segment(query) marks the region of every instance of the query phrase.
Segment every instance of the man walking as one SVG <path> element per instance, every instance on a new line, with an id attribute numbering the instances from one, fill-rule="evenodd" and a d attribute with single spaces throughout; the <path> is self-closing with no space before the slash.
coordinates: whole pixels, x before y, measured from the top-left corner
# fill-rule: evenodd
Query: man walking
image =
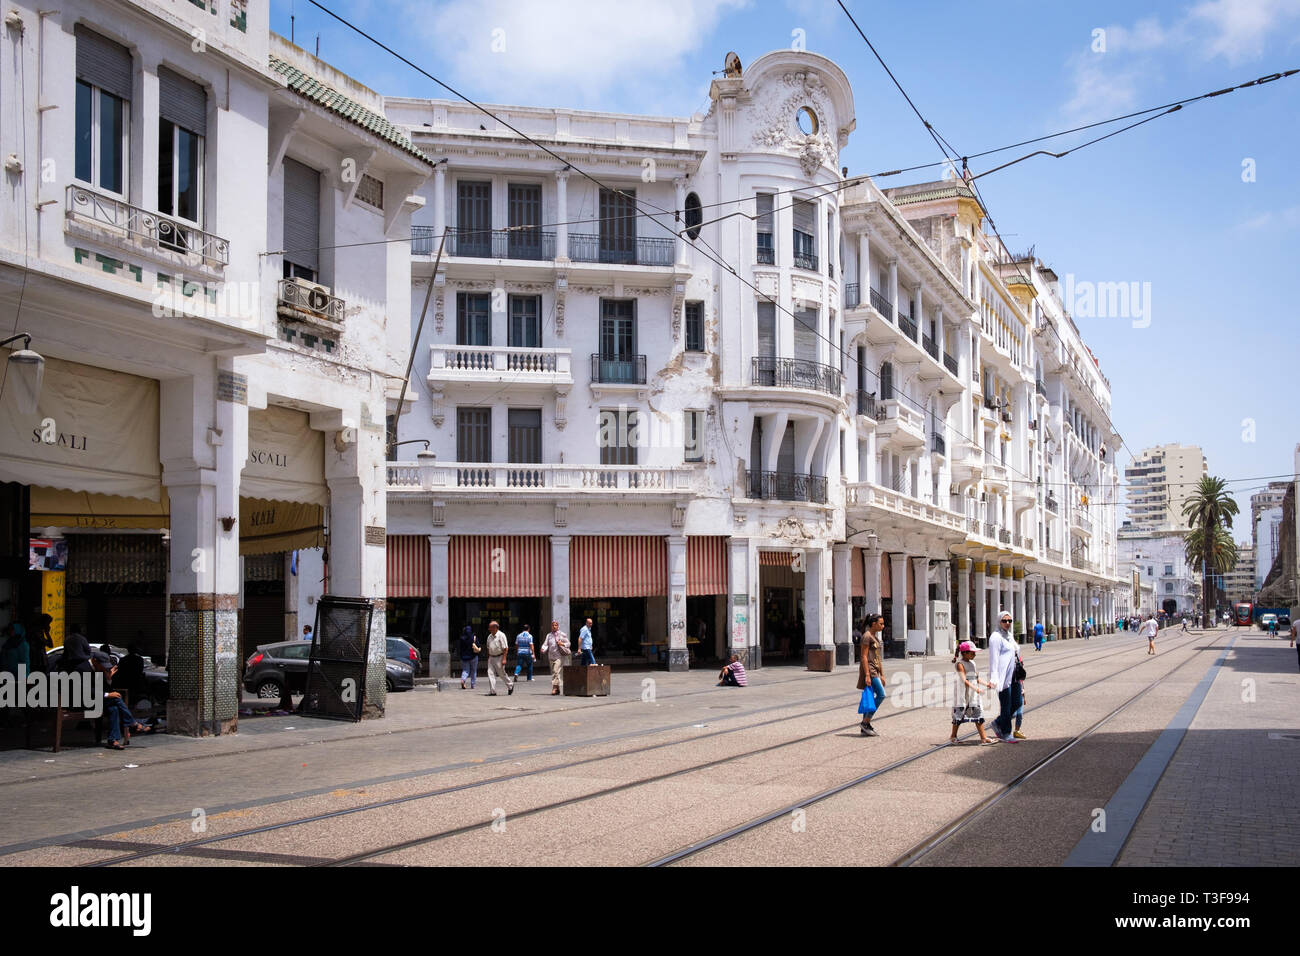
<path id="1" fill-rule="evenodd" d="M 514 684 L 505 668 L 505 659 L 508 652 L 508 642 L 505 634 L 500 632 L 498 622 L 492 621 L 488 625 L 489 632 L 486 648 L 489 660 L 488 664 L 489 696 L 497 696 L 496 683 L 498 678 L 502 679 L 507 687 L 508 695 L 513 694 Z"/>
<path id="2" fill-rule="evenodd" d="M 1034 642 L 1036 651 L 1041 651 L 1043 642 L 1045 637 L 1045 630 L 1042 622 L 1036 619 L 1034 626 Z"/>
<path id="3" fill-rule="evenodd" d="M 1298 627 L 1297 623 L 1293 621 L 1290 631 L 1290 643 L 1292 647 L 1297 647 L 1298 663 L 1300 663 L 1300 649 L 1297 645 Z"/>
<path id="4" fill-rule="evenodd" d="M 1012 618 L 1009 612 L 999 611 L 999 627 L 989 635 L 989 678 L 998 693 L 1000 712 L 994 724 L 995 735 L 1004 742 L 1016 742 L 1013 732 L 1012 717 L 1021 704 L 1019 685 L 1013 678 L 1016 656 L 1016 646 L 1011 636 Z"/>
<path id="5" fill-rule="evenodd" d="M 520 676 L 521 668 L 526 671 L 526 681 L 533 682 L 533 638 L 526 623 L 522 630 L 516 637 L 517 660 L 514 675 L 516 679 Z"/>
<path id="6" fill-rule="evenodd" d="M 562 679 L 563 667 L 569 664 L 571 651 L 569 639 L 565 633 L 559 629 L 559 621 L 552 621 L 551 630 L 546 637 L 541 647 L 541 652 L 547 655 L 551 674 L 552 690 L 551 695 L 559 695 L 562 690 Z"/>
<path id="7" fill-rule="evenodd" d="M 1148 617 L 1141 627 L 1141 635 L 1147 637 L 1149 645 L 1148 654 L 1153 656 L 1155 652 L 1154 642 L 1159 626 L 1154 616 L 1148 613 Z"/>
<path id="8" fill-rule="evenodd" d="M 593 650 L 593 641 L 591 628 L 594 620 L 588 617 L 580 631 L 580 642 L 581 664 L 589 666 L 595 665 Z"/>

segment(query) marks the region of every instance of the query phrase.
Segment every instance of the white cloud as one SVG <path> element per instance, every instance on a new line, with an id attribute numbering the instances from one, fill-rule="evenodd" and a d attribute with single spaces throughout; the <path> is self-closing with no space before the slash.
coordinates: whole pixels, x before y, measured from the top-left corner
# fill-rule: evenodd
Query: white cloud
<path id="1" fill-rule="evenodd" d="M 1300 228 L 1300 205 L 1277 210 L 1270 210 L 1253 217 L 1238 224 L 1233 228 L 1237 231 L 1248 232 L 1261 231 L 1275 227 L 1285 230 Z"/>
<path id="2" fill-rule="evenodd" d="M 1203 53 L 1210 59 L 1221 56 L 1232 65 L 1262 56 L 1268 43 L 1288 22 L 1300 16 L 1300 0 L 1205 0 L 1193 6 L 1188 15 L 1188 21 L 1209 32 L 1201 38 Z"/>
<path id="3" fill-rule="evenodd" d="M 1087 53 L 1074 56 L 1071 61 L 1073 94 L 1063 109 L 1074 122 L 1093 121 L 1131 111 L 1136 107 L 1138 82 L 1143 71 L 1130 67 L 1121 66 L 1117 60 Z"/>
<path id="4" fill-rule="evenodd" d="M 706 43 L 722 16 L 748 5 L 749 0 L 660 0 L 654 4 L 633 0 L 609 0 L 603 3 L 580 0 L 551 0 L 545 4 L 527 0 L 454 0 L 435 9 L 420 1 L 407 4 L 409 20 L 427 41 L 430 61 L 451 66 L 445 79 L 473 98 L 508 103 L 548 103 L 609 108 L 617 91 L 655 89 L 658 96 L 673 91 L 689 100 L 700 78 L 684 75 L 685 58 Z M 718 67 L 725 50 L 718 50 Z"/>

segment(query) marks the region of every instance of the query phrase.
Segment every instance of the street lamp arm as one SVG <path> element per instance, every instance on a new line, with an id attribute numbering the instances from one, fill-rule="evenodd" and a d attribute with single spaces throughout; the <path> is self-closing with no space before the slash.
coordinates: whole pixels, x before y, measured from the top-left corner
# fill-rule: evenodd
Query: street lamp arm
<path id="1" fill-rule="evenodd" d="M 31 334 L 26 332 L 21 332 L 8 337 L 0 341 L 0 347 L 6 346 L 20 339 L 24 340 L 23 349 L 30 348 Z"/>

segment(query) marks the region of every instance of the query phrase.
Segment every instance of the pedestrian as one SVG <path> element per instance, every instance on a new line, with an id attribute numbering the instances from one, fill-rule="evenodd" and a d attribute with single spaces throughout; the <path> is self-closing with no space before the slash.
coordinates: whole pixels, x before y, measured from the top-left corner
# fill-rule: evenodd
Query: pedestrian
<path id="1" fill-rule="evenodd" d="M 541 647 L 541 652 L 547 655 L 550 667 L 552 686 L 551 695 L 559 695 L 562 690 L 562 680 L 563 668 L 569 664 L 571 651 L 569 639 L 565 633 L 559 629 L 559 621 L 552 621 L 551 629 Z"/>
<path id="2" fill-rule="evenodd" d="M 528 683 L 533 681 L 533 638 L 526 623 L 522 630 L 516 637 L 517 662 L 514 671 L 514 677 L 519 678 L 522 668 L 525 672 Z"/>
<path id="3" fill-rule="evenodd" d="M 305 641 L 311 641 L 313 638 L 313 629 L 312 625 L 304 625 L 301 639 Z"/>
<path id="4" fill-rule="evenodd" d="M 1091 633 L 1091 619 L 1084 620 L 1083 631 L 1084 640 L 1089 640 Z"/>
<path id="5" fill-rule="evenodd" d="M 1153 655 L 1156 653 L 1154 645 L 1154 641 L 1158 630 L 1158 624 L 1154 616 L 1149 614 L 1141 629 L 1141 633 L 1147 637 L 1149 645 L 1148 654 Z"/>
<path id="6" fill-rule="evenodd" d="M 948 743 L 956 743 L 960 725 L 965 722 L 974 722 L 982 744 L 991 744 L 996 742 L 988 738 L 985 728 L 985 718 L 983 714 L 980 685 L 993 689 L 995 685 L 990 681 L 980 681 L 975 663 L 976 647 L 969 641 L 963 641 L 958 646 L 953 659 L 959 682 L 959 687 L 952 713 L 952 729 Z"/>
<path id="7" fill-rule="evenodd" d="M 1271 637 L 1276 637 L 1277 629 L 1277 621 L 1275 615 L 1270 621 L 1268 626 L 1269 636 Z"/>
<path id="8" fill-rule="evenodd" d="M 1188 630 L 1188 619 L 1184 616 L 1182 620 L 1182 632 L 1186 633 Z"/>
<path id="9" fill-rule="evenodd" d="M 882 645 L 879 635 L 884 626 L 883 614 L 873 613 L 867 616 L 863 633 L 857 688 L 862 691 L 858 712 L 862 715 L 860 730 L 862 736 L 875 737 L 880 735 L 872 726 L 872 717 L 885 698 Z"/>
<path id="10" fill-rule="evenodd" d="M 593 619 L 588 617 L 580 631 L 580 643 L 579 648 L 581 655 L 581 664 L 589 666 L 595 665 L 593 650 L 593 642 L 592 631 Z"/>
<path id="11" fill-rule="evenodd" d="M 740 661 L 738 654 L 732 653 L 728 662 L 721 670 L 717 686 L 730 686 L 743 687 L 747 686 L 747 676 L 743 665 Z"/>
<path id="12" fill-rule="evenodd" d="M 469 689 L 475 689 L 478 664 L 478 656 L 481 651 L 480 647 L 477 643 L 472 627 L 467 624 L 464 628 L 458 640 L 458 649 L 460 658 L 462 662 L 461 689 L 466 689 L 466 681 L 469 680 Z"/>
<path id="13" fill-rule="evenodd" d="M 1293 621 L 1290 631 L 1290 642 L 1292 647 L 1297 647 L 1298 663 L 1300 665 L 1300 645 L 1297 644 L 1297 637 L 1300 636 L 1297 623 Z"/>
<path id="14" fill-rule="evenodd" d="M 51 635 L 51 629 L 53 618 L 48 613 L 40 613 L 36 618 L 34 623 L 28 629 L 27 637 L 29 648 L 29 672 L 48 672 L 49 668 L 47 654 L 47 650 L 53 647 Z"/>
<path id="15" fill-rule="evenodd" d="M 1041 651 L 1045 635 L 1045 630 L 1042 622 L 1036 619 L 1034 626 L 1034 642 L 1036 651 Z"/>
<path id="16" fill-rule="evenodd" d="M 989 679 L 993 682 L 998 693 L 1000 712 L 995 721 L 995 733 L 999 740 L 1010 742 L 1017 740 L 1012 734 L 1012 716 L 1019 705 L 1019 687 L 1013 679 L 1016 660 L 1016 648 L 1011 636 L 1012 618 L 1009 612 L 999 611 L 998 620 L 999 627 L 989 635 Z"/>
<path id="17" fill-rule="evenodd" d="M 486 649 L 488 656 L 488 678 L 490 690 L 488 695 L 497 696 L 496 683 L 498 678 L 504 681 L 509 695 L 513 694 L 514 682 L 506 672 L 505 663 L 508 654 L 509 644 L 505 634 L 501 632 L 497 621 L 491 621 L 488 626 L 489 632 L 486 645 Z"/>

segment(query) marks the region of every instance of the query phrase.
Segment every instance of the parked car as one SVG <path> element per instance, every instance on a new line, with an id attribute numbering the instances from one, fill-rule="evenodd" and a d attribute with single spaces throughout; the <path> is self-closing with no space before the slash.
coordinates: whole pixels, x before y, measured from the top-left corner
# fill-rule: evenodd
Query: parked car
<path id="1" fill-rule="evenodd" d="M 246 662 L 243 684 L 245 690 L 261 699 L 281 699 L 286 684 L 291 693 L 301 694 L 304 690 L 312 646 L 312 642 L 297 640 L 259 646 Z"/>
<path id="2" fill-rule="evenodd" d="M 409 663 L 389 658 L 385 660 L 386 670 L 386 683 L 388 691 L 393 692 L 401 690 L 410 690 L 414 688 L 414 670 Z"/>
<path id="3" fill-rule="evenodd" d="M 169 682 L 168 671 L 160 665 L 155 664 L 149 655 L 141 655 L 144 661 L 144 676 L 149 689 L 150 699 L 157 703 L 165 701 L 168 695 Z M 90 644 L 92 650 L 103 654 L 115 665 L 128 653 L 127 649 L 107 644 Z M 64 651 L 62 644 L 47 651 L 47 660 L 51 670 L 57 670 Z"/>
<path id="4" fill-rule="evenodd" d="M 404 639 L 396 637 L 387 637 L 386 642 L 386 655 L 388 659 L 401 661 L 409 664 L 415 674 L 419 672 L 421 659 L 418 649 L 409 642 Z"/>
<path id="5" fill-rule="evenodd" d="M 1291 619 L 1290 615 L 1285 613 L 1278 616 L 1278 622 L 1279 630 L 1283 628 L 1289 628 L 1291 625 Z"/>

